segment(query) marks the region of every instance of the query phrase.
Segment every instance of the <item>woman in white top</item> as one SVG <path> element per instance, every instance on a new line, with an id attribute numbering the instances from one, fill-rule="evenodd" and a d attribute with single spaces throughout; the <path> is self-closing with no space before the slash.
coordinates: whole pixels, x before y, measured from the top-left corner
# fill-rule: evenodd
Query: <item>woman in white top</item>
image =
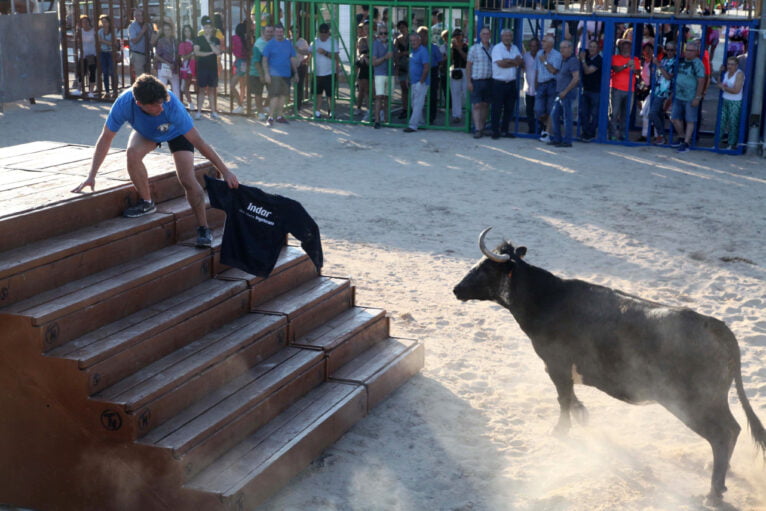
<path id="1" fill-rule="evenodd" d="M 117 97 L 117 81 L 113 54 L 118 48 L 114 35 L 111 20 L 106 14 L 99 15 L 99 23 L 101 27 L 97 32 L 100 49 L 100 53 L 99 57 L 101 68 L 104 90 L 105 94 L 109 94 L 110 86 L 110 81 L 112 85 L 113 97 Z"/>
<path id="2" fill-rule="evenodd" d="M 524 52 L 522 66 L 524 73 L 524 84 L 523 89 L 525 96 L 525 105 L 526 117 L 528 125 L 528 133 L 532 134 L 536 133 L 534 109 L 535 101 L 535 92 L 536 70 L 535 59 L 540 47 L 540 41 L 534 36 L 528 43 L 528 51 Z"/>
<path id="3" fill-rule="evenodd" d="M 728 57 L 725 71 L 722 74 L 721 81 L 717 84 L 722 93 L 722 101 L 721 132 L 722 138 L 721 145 L 723 145 L 723 135 L 727 135 L 727 143 L 730 150 L 736 149 L 738 142 L 738 138 L 744 81 L 745 77 L 744 72 L 738 69 L 738 63 L 736 57 Z"/>
<path id="4" fill-rule="evenodd" d="M 78 62 L 78 79 L 80 87 L 84 86 L 85 76 L 86 70 L 88 74 L 88 97 L 95 97 L 93 90 L 96 82 L 97 57 L 96 44 L 96 32 L 92 25 L 88 15 L 84 14 L 80 16 L 80 28 L 77 33 L 76 47 L 81 49 L 81 57 Z M 72 91 L 77 94 L 78 92 Z"/>

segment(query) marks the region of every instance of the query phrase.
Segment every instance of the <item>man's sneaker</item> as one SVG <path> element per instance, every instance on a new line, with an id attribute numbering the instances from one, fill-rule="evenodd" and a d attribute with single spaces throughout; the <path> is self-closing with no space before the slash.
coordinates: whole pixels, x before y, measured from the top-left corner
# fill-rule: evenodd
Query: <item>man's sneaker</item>
<path id="1" fill-rule="evenodd" d="M 239 114 L 244 112 L 244 107 L 241 105 L 232 110 L 233 115 L 234 114 Z"/>
<path id="2" fill-rule="evenodd" d="M 682 153 L 684 152 L 688 152 L 690 151 L 689 144 L 685 143 L 687 142 L 682 142 L 680 146 L 678 147 L 677 151 Z"/>
<path id="3" fill-rule="evenodd" d="M 149 201 L 140 199 L 138 203 L 133 206 L 129 207 L 123 212 L 123 216 L 129 218 L 133 218 L 143 216 L 152 213 L 156 211 L 156 206 L 154 202 L 150 200 Z"/>
<path id="4" fill-rule="evenodd" d="M 212 243 L 212 231 L 208 227 L 202 226 L 197 227 L 197 237 L 196 241 L 195 246 L 201 248 L 207 248 L 211 247 Z"/>
<path id="5" fill-rule="evenodd" d="M 287 119 L 286 118 L 282 116 L 278 116 L 276 120 L 276 122 L 284 124 L 288 124 L 289 123 Z"/>
<path id="6" fill-rule="evenodd" d="M 671 149 L 672 148 L 679 148 L 684 142 L 681 140 L 677 140 L 679 139 L 675 140 L 670 144 Z"/>
<path id="7" fill-rule="evenodd" d="M 202 118 L 201 113 L 202 112 L 197 111 L 194 116 L 195 121 L 196 120 L 200 120 Z"/>
<path id="8" fill-rule="evenodd" d="M 210 116 L 212 120 L 213 119 L 216 120 L 220 119 L 219 114 L 218 116 L 217 112 L 211 112 Z"/>
<path id="9" fill-rule="evenodd" d="M 538 141 L 546 143 L 550 142 L 550 137 L 548 132 L 544 131 L 543 131 Z"/>
<path id="10" fill-rule="evenodd" d="M 270 127 L 274 125 L 274 121 L 273 117 L 268 117 L 267 121 L 266 121 L 268 126 L 270 126 Z"/>
<path id="11" fill-rule="evenodd" d="M 374 128 L 376 129 L 380 129 L 381 127 L 381 126 L 380 122 L 375 122 L 374 124 Z"/>
<path id="12" fill-rule="evenodd" d="M 320 111 L 315 111 L 314 116 L 317 119 L 321 119 L 322 117 L 322 115 Z"/>

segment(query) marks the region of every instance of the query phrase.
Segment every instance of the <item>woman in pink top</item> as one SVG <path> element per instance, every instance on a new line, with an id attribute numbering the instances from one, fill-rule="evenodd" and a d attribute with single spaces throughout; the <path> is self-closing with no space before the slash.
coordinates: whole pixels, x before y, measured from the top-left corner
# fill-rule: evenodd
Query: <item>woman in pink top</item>
<path id="1" fill-rule="evenodd" d="M 193 77 L 193 63 L 194 59 L 193 38 L 193 29 L 189 24 L 183 26 L 181 40 L 178 47 L 178 53 L 180 60 L 180 64 L 179 75 L 181 82 L 179 99 L 183 102 L 186 98 L 186 106 L 191 110 L 194 108 L 190 91 L 190 88 Z"/>

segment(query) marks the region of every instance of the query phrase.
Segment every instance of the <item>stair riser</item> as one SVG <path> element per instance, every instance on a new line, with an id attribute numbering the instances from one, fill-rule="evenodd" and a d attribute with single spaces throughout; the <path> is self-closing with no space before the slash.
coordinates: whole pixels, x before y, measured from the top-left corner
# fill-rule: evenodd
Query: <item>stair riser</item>
<path id="1" fill-rule="evenodd" d="M 384 371 L 375 375 L 371 380 L 365 382 L 368 394 L 368 410 L 371 410 L 413 376 L 418 373 L 424 365 L 424 357 L 425 351 L 423 343 L 418 343 L 413 348 L 408 350 L 398 358 Z"/>
<path id="2" fill-rule="evenodd" d="M 282 328 L 254 341 L 250 339 L 250 344 L 242 346 L 240 350 L 232 354 L 215 365 L 196 375 L 181 385 L 171 389 L 163 389 L 167 391 L 146 405 L 130 411 L 128 415 L 135 423 L 139 436 L 161 424 L 213 389 L 229 381 L 286 346 L 286 329 Z"/>
<path id="3" fill-rule="evenodd" d="M 276 274 L 271 275 L 265 279 L 259 278 L 252 284 L 251 291 L 251 305 L 254 307 L 270 300 L 318 276 L 315 265 L 308 258 L 304 258 L 298 263 Z"/>
<path id="4" fill-rule="evenodd" d="M 247 436 L 269 422 L 292 404 L 311 390 L 326 380 L 326 366 L 324 361 L 320 361 L 302 373 L 296 376 L 286 384 L 261 401 L 253 403 L 251 407 L 240 411 L 234 420 L 224 425 L 217 424 L 210 428 L 212 435 L 204 438 L 199 438 L 188 446 L 180 448 L 175 454 L 182 464 L 187 481 L 196 475 L 211 462 Z"/>
<path id="5" fill-rule="evenodd" d="M 6 306 L 86 276 L 123 263 L 147 253 L 170 245 L 175 237 L 173 223 L 169 222 L 125 238 L 116 240 L 69 256 L 10 276 L 0 282 L 0 306 Z"/>
<path id="6" fill-rule="evenodd" d="M 242 316 L 248 312 L 248 291 L 246 290 L 191 317 L 178 318 L 180 321 L 150 337 L 136 340 L 137 343 L 86 369 L 91 394 L 101 391 L 138 370 L 187 344 L 197 338 L 233 320 Z"/>
<path id="7" fill-rule="evenodd" d="M 323 323 L 329 318 L 333 317 L 354 306 L 354 288 L 349 286 L 342 289 L 310 308 L 299 311 L 294 315 L 288 316 L 288 339 L 291 344 L 298 338 L 306 334 Z"/>
<path id="8" fill-rule="evenodd" d="M 36 328 L 42 351 L 46 351 L 72 340 L 79 336 L 133 313 L 142 308 L 158 302 L 197 284 L 210 277 L 210 257 L 196 260 L 192 263 L 174 271 L 160 275 L 156 278 L 120 293 L 111 295 L 100 302 L 74 309 L 72 313 L 42 324 Z"/>
<path id="9" fill-rule="evenodd" d="M 307 466 L 327 448 L 337 441 L 343 434 L 366 415 L 367 409 L 366 397 L 364 392 L 358 392 L 353 394 L 340 409 L 310 432 L 295 445 L 284 453 L 273 463 L 249 482 L 244 488 L 232 495 L 223 496 L 225 509 L 232 510 L 253 509 L 261 504 Z"/>
<path id="10" fill-rule="evenodd" d="M 327 352 L 328 376 L 331 378 L 334 372 L 348 362 L 369 348 L 377 342 L 389 336 L 389 318 L 384 316 L 380 318 L 366 328 L 358 332 L 330 351 Z"/>

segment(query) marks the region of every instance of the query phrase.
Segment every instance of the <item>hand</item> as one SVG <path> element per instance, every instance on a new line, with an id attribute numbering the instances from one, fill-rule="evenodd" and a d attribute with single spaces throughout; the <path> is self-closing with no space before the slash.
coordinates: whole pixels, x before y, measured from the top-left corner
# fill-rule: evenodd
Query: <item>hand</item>
<path id="1" fill-rule="evenodd" d="M 295 72 L 292 77 L 292 81 L 296 83 L 300 82 L 299 81 L 299 76 L 297 72 Z"/>
<path id="2" fill-rule="evenodd" d="M 93 192 L 95 188 L 95 178 L 91 177 L 88 177 L 84 182 L 71 191 L 71 193 L 81 193 L 84 188 L 89 186 L 90 187 L 92 192 Z"/>
<path id="3" fill-rule="evenodd" d="M 227 170 L 223 174 L 224 180 L 230 188 L 234 189 L 238 188 L 239 184 L 237 176 L 233 172 Z"/>
<path id="4" fill-rule="evenodd" d="M 472 81 L 468 81 L 467 84 L 467 88 L 469 92 L 473 92 L 473 88 L 474 89 Z"/>
<path id="5" fill-rule="evenodd" d="M 699 105 L 700 101 L 699 99 L 695 98 L 694 98 L 691 103 L 692 106 L 696 108 Z"/>

